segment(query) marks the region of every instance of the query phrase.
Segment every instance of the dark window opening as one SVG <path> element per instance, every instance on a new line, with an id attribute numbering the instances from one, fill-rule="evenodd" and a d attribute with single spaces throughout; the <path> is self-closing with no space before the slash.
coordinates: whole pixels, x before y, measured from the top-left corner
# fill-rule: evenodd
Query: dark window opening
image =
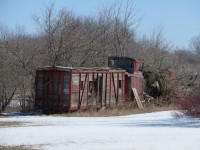
<path id="1" fill-rule="evenodd" d="M 117 81 L 119 82 L 119 88 L 122 88 L 122 80 Z"/>
<path id="2" fill-rule="evenodd" d="M 84 88 L 84 82 L 82 80 L 80 84 L 80 89 L 83 90 Z"/>

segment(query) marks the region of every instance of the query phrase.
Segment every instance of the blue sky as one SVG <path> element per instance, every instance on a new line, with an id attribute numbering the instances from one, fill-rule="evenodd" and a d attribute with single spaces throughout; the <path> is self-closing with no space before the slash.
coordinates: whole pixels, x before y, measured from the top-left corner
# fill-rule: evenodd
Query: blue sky
<path id="1" fill-rule="evenodd" d="M 167 40 L 172 42 L 180 48 L 187 47 L 190 39 L 194 36 L 200 34 L 200 0 L 135 0 L 135 10 L 137 14 L 137 17 L 142 17 L 142 21 L 141 21 L 137 31 L 138 36 L 147 35 L 145 36 L 150 36 L 154 29 L 160 25 L 164 26 L 165 36 Z M 93 16 L 97 13 L 99 8 L 103 5 L 110 3 L 115 0 L 0 0 L 0 22 L 8 26 L 9 28 L 14 29 L 17 24 L 24 26 L 26 31 L 31 34 L 36 32 L 35 26 L 31 16 L 35 14 L 37 15 L 41 15 L 41 11 L 45 5 L 47 5 L 52 2 L 56 3 L 55 4 L 55 10 L 58 10 L 64 7 L 68 10 L 72 10 L 76 15 L 89 16 Z"/>

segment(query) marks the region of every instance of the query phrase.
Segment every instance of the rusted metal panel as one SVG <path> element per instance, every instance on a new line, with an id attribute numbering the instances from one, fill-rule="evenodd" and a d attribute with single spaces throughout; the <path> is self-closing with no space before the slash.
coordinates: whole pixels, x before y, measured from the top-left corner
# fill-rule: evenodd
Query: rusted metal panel
<path id="1" fill-rule="evenodd" d="M 64 78 L 63 82 L 61 82 L 64 88 L 63 91 L 63 106 L 65 107 L 69 107 L 70 105 L 69 101 L 70 99 L 70 93 L 71 79 L 71 74 L 66 72 L 67 73 L 63 73 L 64 77 Z M 61 88 L 60 89 L 61 91 Z"/>
<path id="2" fill-rule="evenodd" d="M 36 77 L 35 84 L 36 88 L 35 107 L 40 109 L 49 110 L 61 110 L 69 107 L 70 91 L 70 73 L 68 72 L 57 70 L 50 68 L 52 69 L 46 70 L 38 70 L 36 73 Z"/>

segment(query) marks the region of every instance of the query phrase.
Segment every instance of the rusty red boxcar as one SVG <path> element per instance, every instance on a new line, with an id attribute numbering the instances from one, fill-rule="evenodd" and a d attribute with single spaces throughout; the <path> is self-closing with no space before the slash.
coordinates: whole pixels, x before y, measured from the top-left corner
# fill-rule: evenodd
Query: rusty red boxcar
<path id="1" fill-rule="evenodd" d="M 57 66 L 55 67 L 45 67 L 47 68 L 37 70 L 36 75 L 36 81 L 35 83 L 36 87 L 35 104 L 36 108 L 44 110 L 61 111 L 66 111 L 82 109 L 86 109 L 90 107 L 99 107 L 106 106 L 110 105 L 114 103 L 116 104 L 123 99 L 124 95 L 124 84 L 125 70 L 120 69 L 102 68 L 79 68 L 63 67 Z"/>
<path id="2" fill-rule="evenodd" d="M 36 70 L 35 89 L 35 105 L 36 109 L 41 109 L 44 111 L 57 111 L 64 112 L 74 110 L 86 109 L 90 108 L 98 108 L 105 107 L 113 105 L 117 105 L 119 101 L 123 101 L 125 100 L 132 99 L 131 95 L 131 87 L 136 89 L 141 100 L 143 99 L 144 85 L 144 79 L 141 72 L 142 67 L 141 62 L 130 58 L 120 57 L 110 57 L 108 61 L 108 67 L 96 68 L 70 67 L 55 66 L 47 67 L 40 69 Z"/>

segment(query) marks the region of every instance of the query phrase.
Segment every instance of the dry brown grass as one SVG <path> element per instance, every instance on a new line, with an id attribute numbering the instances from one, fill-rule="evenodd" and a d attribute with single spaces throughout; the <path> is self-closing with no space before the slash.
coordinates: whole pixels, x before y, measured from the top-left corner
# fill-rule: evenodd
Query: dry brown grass
<path id="1" fill-rule="evenodd" d="M 22 111 L 22 108 L 20 107 L 11 107 L 9 106 L 5 108 L 7 109 L 3 112 L 8 113 L 18 112 Z"/>
<path id="2" fill-rule="evenodd" d="M 0 122 L 0 127 L 17 127 L 22 125 L 22 123 L 18 122 Z"/>
<path id="3" fill-rule="evenodd" d="M 31 146 L 27 146 L 21 145 L 23 146 L 0 146 L 0 150 L 31 150 L 32 149 Z"/>
<path id="4" fill-rule="evenodd" d="M 0 114 L 0 118 L 7 118 L 9 116 L 5 116 Z"/>
<path id="5" fill-rule="evenodd" d="M 139 109 L 136 103 L 134 102 L 122 102 L 116 106 L 108 107 L 104 107 L 98 110 L 94 109 L 84 110 L 71 112 L 67 113 L 59 114 L 53 114 L 53 116 L 58 116 L 77 117 L 99 117 L 114 116 L 118 116 L 134 114 L 138 114 L 156 112 L 160 111 L 175 110 L 175 107 L 173 106 L 165 106 L 159 107 L 161 106 L 156 106 L 153 104 L 149 105 L 148 103 L 144 104 L 144 109 Z M 23 125 L 18 122 L 11 123 L 9 122 L 0 122 L 0 127 L 3 126 L 20 126 Z M 9 117 L 7 116 L 6 116 L 0 115 L 0 118 Z M 45 116 L 44 114 L 40 116 Z"/>
<path id="6" fill-rule="evenodd" d="M 111 107 L 107 108 L 104 107 L 98 110 L 94 110 L 94 109 L 78 111 L 62 114 L 54 114 L 54 116 L 59 116 L 76 117 L 99 117 L 116 116 L 129 115 L 133 114 L 137 114 L 148 113 L 162 111 L 173 110 L 176 108 L 173 106 L 166 106 L 160 107 L 152 105 L 146 105 L 144 109 L 140 109 L 135 105 L 137 104 L 131 103 L 125 104 L 119 104 L 119 105 L 115 107 Z"/>

